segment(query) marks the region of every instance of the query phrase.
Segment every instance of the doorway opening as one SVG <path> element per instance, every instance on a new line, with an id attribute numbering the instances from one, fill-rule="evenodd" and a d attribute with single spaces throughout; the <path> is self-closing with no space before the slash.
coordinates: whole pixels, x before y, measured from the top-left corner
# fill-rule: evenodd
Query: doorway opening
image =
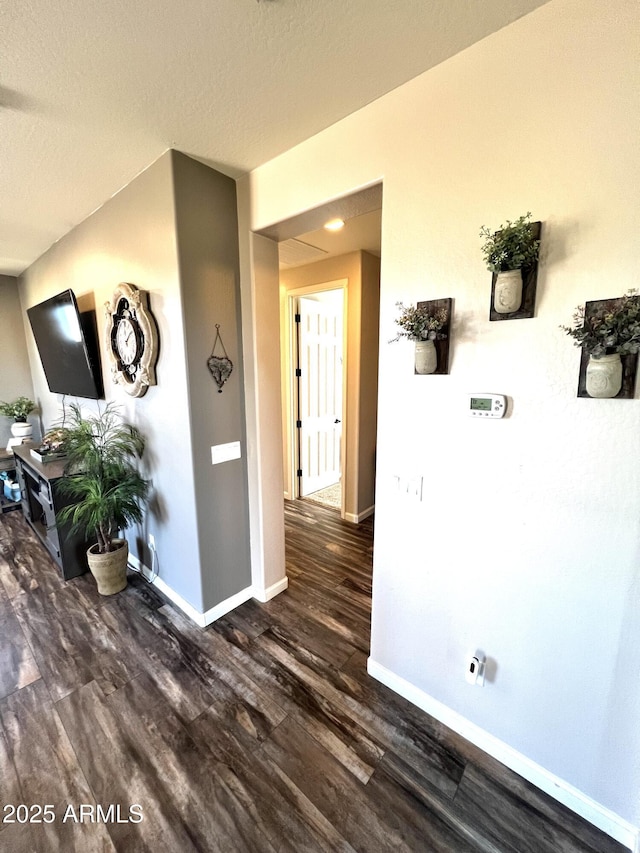
<path id="1" fill-rule="evenodd" d="M 252 533 L 252 578 L 260 600 L 266 601 L 288 587 L 285 553 L 285 516 L 282 511 L 283 489 L 287 514 L 293 503 L 336 516 L 336 529 L 346 521 L 371 527 L 375 503 L 375 469 L 377 421 L 377 373 L 379 338 L 379 311 L 382 186 L 381 182 L 254 232 L 251 237 L 252 280 L 249 304 L 251 378 L 256 395 L 249 400 L 248 417 L 254 426 L 256 440 L 249 457 L 250 522 Z M 295 334 L 291 326 L 289 290 L 318 291 L 334 289 L 341 280 L 346 280 L 343 326 L 343 400 L 342 419 L 342 434 L 340 438 L 341 512 L 312 504 L 307 498 L 299 500 L 297 441 L 294 415 L 295 388 L 291 380 L 291 365 L 295 362 Z M 322 227 L 331 218 L 344 219 L 344 230 L 330 233 Z M 279 325 L 280 346 L 276 348 L 272 330 Z M 279 409 L 281 429 L 275 425 Z"/>
<path id="2" fill-rule="evenodd" d="M 339 510 L 342 518 L 358 524 L 375 511 L 375 449 L 377 433 L 377 384 L 379 309 L 381 207 L 349 219 L 338 237 L 321 228 L 279 242 L 279 282 L 281 298 L 281 380 L 283 393 L 284 499 L 312 499 Z"/>
<path id="3" fill-rule="evenodd" d="M 347 279 L 299 291 L 293 290 L 288 292 L 288 305 L 294 343 L 295 358 L 290 371 L 293 429 L 295 466 L 294 497 L 305 498 L 342 511 L 343 429 L 346 387 L 344 365 L 347 295 Z"/>

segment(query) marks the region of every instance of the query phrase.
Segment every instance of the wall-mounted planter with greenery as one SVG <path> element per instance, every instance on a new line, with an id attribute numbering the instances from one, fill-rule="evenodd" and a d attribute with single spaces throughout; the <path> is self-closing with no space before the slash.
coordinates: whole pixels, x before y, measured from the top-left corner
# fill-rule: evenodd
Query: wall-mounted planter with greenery
<path id="1" fill-rule="evenodd" d="M 490 320 L 517 319 L 529 318 L 534 316 L 541 228 L 541 221 L 531 222 L 531 212 L 512 222 L 508 220 L 495 233 L 485 226 L 481 228 L 480 235 L 484 240 L 482 250 L 487 268 L 493 272 L 490 314 Z"/>
<path id="2" fill-rule="evenodd" d="M 415 343 L 414 372 L 419 375 L 440 374 L 448 374 L 449 346 L 449 331 L 451 316 L 452 300 L 449 298 L 419 302 L 415 306 L 404 306 L 402 302 L 397 302 L 397 307 L 401 309 L 400 316 L 394 321 L 401 328 L 397 335 L 391 342 L 397 341 L 404 337 Z"/>
<path id="3" fill-rule="evenodd" d="M 624 297 L 587 302 L 584 307 L 578 307 L 574 313 L 572 326 L 560 326 L 582 350 L 578 388 L 578 397 L 632 399 L 634 395 L 640 340 L 640 298 L 635 290 L 630 290 Z"/>

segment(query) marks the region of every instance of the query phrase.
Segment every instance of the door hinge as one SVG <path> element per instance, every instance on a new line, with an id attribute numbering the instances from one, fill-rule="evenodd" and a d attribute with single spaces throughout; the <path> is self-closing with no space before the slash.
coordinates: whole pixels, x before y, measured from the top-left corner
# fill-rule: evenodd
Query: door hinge
<path id="1" fill-rule="evenodd" d="M 296 368 L 295 372 L 295 376 L 297 377 L 301 377 L 302 373 L 302 371 L 300 368 Z"/>
<path id="2" fill-rule="evenodd" d="M 302 477 L 302 469 L 298 469 L 297 472 L 297 477 L 300 478 Z"/>
<path id="3" fill-rule="evenodd" d="M 301 321 L 301 315 L 298 313 L 297 312 L 294 316 L 295 323 L 300 323 Z"/>
<path id="4" fill-rule="evenodd" d="M 301 429 L 302 427 L 302 422 L 301 420 L 297 420 L 296 423 L 296 428 Z"/>

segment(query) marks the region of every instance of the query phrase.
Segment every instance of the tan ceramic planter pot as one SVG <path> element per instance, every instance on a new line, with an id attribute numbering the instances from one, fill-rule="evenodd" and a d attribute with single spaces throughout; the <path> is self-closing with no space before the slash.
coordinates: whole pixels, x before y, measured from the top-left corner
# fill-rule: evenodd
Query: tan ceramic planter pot
<path id="1" fill-rule="evenodd" d="M 120 546 L 115 550 L 104 554 L 97 553 L 97 544 L 88 549 L 87 557 L 90 570 L 97 582 L 98 592 L 102 595 L 112 595 L 121 591 L 127 586 L 127 578 L 126 573 L 128 557 L 128 542 L 122 539 L 112 541 Z"/>

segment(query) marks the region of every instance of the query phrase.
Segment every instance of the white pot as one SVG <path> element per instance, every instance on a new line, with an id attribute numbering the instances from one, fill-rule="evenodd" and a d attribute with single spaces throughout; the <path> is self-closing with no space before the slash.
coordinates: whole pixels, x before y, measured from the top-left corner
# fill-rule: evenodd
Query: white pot
<path id="1" fill-rule="evenodd" d="M 13 447 L 18 446 L 31 439 L 33 431 L 33 426 L 27 422 L 17 422 L 17 421 L 11 424 L 11 430 L 12 436 L 8 441 L 6 449 L 9 453 L 12 453 Z"/>
<path id="2" fill-rule="evenodd" d="M 423 341 L 416 341 L 415 346 L 415 374 L 425 375 L 434 373 L 437 366 L 437 353 L 433 340 L 427 340 Z"/>
<path id="3" fill-rule="evenodd" d="M 613 398 L 618 394 L 622 386 L 622 365 L 619 352 L 610 355 L 596 356 L 590 355 L 586 370 L 586 390 L 590 397 L 597 398 Z"/>
<path id="4" fill-rule="evenodd" d="M 521 307 L 523 286 L 522 275 L 521 269 L 498 272 L 494 292 L 494 309 L 497 313 L 504 314 L 512 313 L 516 311 Z"/>
<path id="5" fill-rule="evenodd" d="M 11 433 L 15 438 L 19 438 L 23 441 L 31 437 L 33 433 L 33 426 L 28 422 L 20 422 L 16 421 L 11 426 Z"/>

